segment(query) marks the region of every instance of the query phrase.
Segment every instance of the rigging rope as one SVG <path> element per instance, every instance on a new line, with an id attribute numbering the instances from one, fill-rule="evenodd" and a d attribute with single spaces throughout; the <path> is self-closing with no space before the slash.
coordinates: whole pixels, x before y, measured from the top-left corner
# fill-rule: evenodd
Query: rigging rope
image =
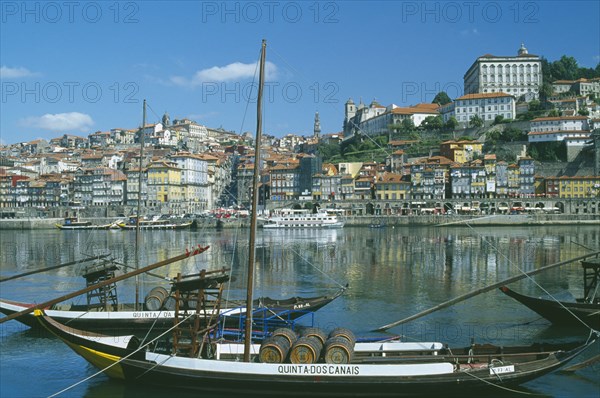
<path id="1" fill-rule="evenodd" d="M 343 288 L 348 287 L 344 285 L 336 280 L 331 276 L 330 275 L 319 268 L 314 264 L 306 257 L 302 255 L 302 254 L 292 247 L 290 247 L 289 250 L 296 254 L 299 258 L 309 265 L 314 269 L 319 272 L 328 279 L 335 283 L 338 287 Z M 282 246 L 284 245 L 286 244 L 282 244 Z"/>
<path id="2" fill-rule="evenodd" d="M 85 378 L 55 393 L 47 397 L 52 398 L 57 396 L 97 376 L 135 354 L 141 350 L 173 330 L 183 323 L 196 314 L 193 312 L 187 317 L 182 319 L 182 321 L 176 324 L 172 327 L 153 339 L 148 342 L 148 343 L 141 345 L 134 351 L 124 357 L 121 358 L 108 366 Z"/>

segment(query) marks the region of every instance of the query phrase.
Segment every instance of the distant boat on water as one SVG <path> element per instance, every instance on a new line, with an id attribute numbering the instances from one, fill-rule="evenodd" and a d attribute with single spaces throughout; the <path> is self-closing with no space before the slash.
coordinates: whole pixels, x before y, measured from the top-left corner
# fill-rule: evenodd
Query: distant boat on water
<path id="1" fill-rule="evenodd" d="M 164 219 L 159 216 L 156 216 L 151 219 L 143 219 L 139 220 L 139 229 L 184 229 L 189 228 L 193 225 L 193 221 L 184 221 L 178 222 L 174 220 L 168 219 Z M 121 221 L 116 224 L 122 229 L 131 230 L 135 230 L 138 226 L 138 221 L 136 216 L 132 216 L 126 221 Z"/>
<path id="2" fill-rule="evenodd" d="M 338 211 L 329 209 L 323 210 L 320 209 L 315 212 L 305 209 L 281 209 L 274 215 L 266 219 L 263 225 L 264 229 L 289 228 L 342 228 L 344 223 L 340 218 Z"/>
<path id="3" fill-rule="evenodd" d="M 100 230 L 101 229 L 110 229 L 113 223 L 104 224 L 100 225 L 93 224 L 89 221 L 81 221 L 76 217 L 68 217 L 64 219 L 63 224 L 55 224 L 58 229 L 65 230 L 83 230 L 96 229 Z"/>

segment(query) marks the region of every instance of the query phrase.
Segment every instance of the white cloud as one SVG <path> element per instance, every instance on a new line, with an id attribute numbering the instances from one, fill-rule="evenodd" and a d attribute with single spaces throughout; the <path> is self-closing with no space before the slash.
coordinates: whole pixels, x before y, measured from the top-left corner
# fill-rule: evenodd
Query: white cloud
<path id="1" fill-rule="evenodd" d="M 474 36 L 478 36 L 479 34 L 479 32 L 477 28 L 470 28 L 472 29 L 467 29 L 460 31 L 460 35 L 464 37 L 473 35 Z"/>
<path id="2" fill-rule="evenodd" d="M 596 55 L 592 58 L 596 61 L 600 61 L 600 55 Z"/>
<path id="3" fill-rule="evenodd" d="M 20 125 L 27 127 L 31 127 L 58 132 L 64 132 L 76 130 L 83 132 L 88 131 L 94 123 L 92 119 L 89 115 L 77 112 L 68 112 L 70 113 L 48 114 L 39 117 L 35 116 L 29 117 L 20 120 Z"/>
<path id="4" fill-rule="evenodd" d="M 0 79 L 20 78 L 36 76 L 38 75 L 38 73 L 32 72 L 27 69 L 23 67 L 19 67 L 13 68 L 2 65 L 0 68 Z"/>
<path id="5" fill-rule="evenodd" d="M 256 62 L 247 64 L 239 62 L 235 62 L 224 66 L 216 66 L 198 71 L 190 78 L 179 76 L 170 76 L 170 82 L 176 85 L 183 86 L 197 86 L 203 83 L 214 82 L 223 82 L 248 79 L 253 77 L 258 70 Z M 270 62 L 265 62 L 265 72 L 267 80 L 271 80 L 276 77 L 277 71 L 276 65 Z"/>

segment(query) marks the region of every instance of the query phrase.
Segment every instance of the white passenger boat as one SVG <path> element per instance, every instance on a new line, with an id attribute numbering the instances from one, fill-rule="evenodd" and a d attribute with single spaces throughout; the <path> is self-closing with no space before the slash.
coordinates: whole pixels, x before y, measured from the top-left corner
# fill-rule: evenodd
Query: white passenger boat
<path id="1" fill-rule="evenodd" d="M 344 223 L 335 211 L 329 210 L 319 210 L 316 212 L 312 212 L 307 209 L 283 209 L 264 221 L 263 227 L 268 229 L 275 228 L 342 228 Z"/>

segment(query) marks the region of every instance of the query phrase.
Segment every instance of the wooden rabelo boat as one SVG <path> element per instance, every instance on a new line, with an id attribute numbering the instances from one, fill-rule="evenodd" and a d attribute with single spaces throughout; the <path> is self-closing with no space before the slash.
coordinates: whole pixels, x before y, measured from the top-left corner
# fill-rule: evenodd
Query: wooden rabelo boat
<path id="1" fill-rule="evenodd" d="M 94 262 L 84 269 L 83 277 L 86 282 L 86 296 L 83 303 L 67 303 L 60 301 L 41 306 L 55 321 L 79 329 L 113 335 L 126 334 L 130 333 L 144 336 L 151 328 L 154 335 L 172 327 L 176 305 L 176 280 L 190 280 L 194 275 L 180 275 L 170 280 L 167 286 L 156 286 L 149 290 L 142 303 L 122 303 L 118 301 L 117 272 L 125 265 L 116 263 L 110 256 L 104 255 L 100 258 L 80 260 Z M 326 296 L 276 298 L 262 297 L 255 299 L 253 305 L 256 317 L 283 319 L 290 322 L 318 310 L 343 294 L 347 287 L 342 286 L 334 294 Z M 28 309 L 32 309 L 37 304 L 20 302 L 0 298 L 0 312 L 7 316 L 27 312 L 14 319 L 32 328 L 40 327 L 39 323 Z M 246 306 L 244 299 L 228 301 L 223 307 L 219 307 L 217 315 L 222 315 L 224 323 L 228 328 L 240 328 L 240 318 L 245 314 Z M 187 308 L 194 305 L 193 300 L 181 301 L 181 306 Z M 206 304 L 215 307 L 213 300 L 207 300 Z M 167 278 L 148 272 L 149 275 L 160 277 L 163 281 Z M 165 262 L 169 263 L 173 260 L 168 258 Z M 102 282 L 102 286 L 97 285 Z"/>
<path id="2" fill-rule="evenodd" d="M 144 335 L 151 329 L 155 334 L 173 327 L 173 308 L 169 305 L 169 309 L 164 308 L 152 310 L 144 303 L 140 309 L 136 311 L 133 303 L 124 303 L 109 311 L 105 311 L 101 308 L 88 306 L 84 304 L 55 304 L 44 309 L 46 314 L 58 322 L 71 327 L 89 331 L 99 332 L 111 335 L 129 333 Z M 255 316 L 276 317 L 291 321 L 318 310 L 333 301 L 345 291 L 341 289 L 333 296 L 293 297 L 279 300 L 266 297 L 254 300 Z M 238 328 L 245 311 L 244 301 L 237 301 L 234 305 L 223 308 L 220 311 L 228 328 Z M 4 299 L 0 299 L 0 314 L 9 315 L 23 311 L 33 307 L 34 303 L 23 303 Z M 32 313 L 17 317 L 16 320 L 29 327 L 36 328 L 40 326 Z"/>
<path id="3" fill-rule="evenodd" d="M 501 291 L 537 313 L 544 318 L 556 325 L 575 327 L 588 327 L 596 330 L 600 330 L 600 295 L 598 282 L 600 275 L 600 260 L 595 259 L 587 261 L 581 261 L 583 271 L 584 293 L 584 297 L 571 302 L 561 301 L 548 298 L 539 298 L 523 295 L 510 289 L 505 286 L 500 287 Z"/>
<path id="4" fill-rule="evenodd" d="M 159 333 L 172 327 L 174 318 L 176 289 L 175 277 L 168 289 L 161 286 L 152 288 L 147 294 L 143 303 L 119 303 L 116 283 L 110 283 L 105 286 L 95 288 L 87 292 L 86 303 L 79 304 L 69 303 L 58 303 L 42 307 L 47 315 L 62 324 L 79 329 L 113 335 L 130 333 L 144 335 L 151 329 L 153 333 Z M 347 287 L 342 287 L 332 296 L 296 297 L 277 299 L 262 297 L 254 300 L 255 317 L 284 319 L 291 322 L 328 304 L 344 293 Z M 108 260 L 103 259 L 97 264 L 87 268 L 84 276 L 87 286 L 93 286 L 99 282 L 114 280 L 117 267 Z M 245 314 L 246 306 L 244 300 L 237 300 L 226 303 L 223 308 L 219 307 L 217 315 L 222 315 L 227 328 L 239 328 L 241 318 Z M 35 304 L 0 299 L 0 312 L 8 316 L 32 308 Z M 32 312 L 15 318 L 16 320 L 30 327 L 40 327 Z M 182 307 L 187 308 L 195 302 L 190 300 L 181 302 Z M 214 300 L 207 300 L 206 304 L 215 308 Z M 178 277 L 184 281 L 193 276 L 187 275 Z"/>
<path id="5" fill-rule="evenodd" d="M 476 391 L 511 387 L 539 377 L 559 368 L 593 343 L 592 337 L 585 342 L 557 346 L 541 344 L 524 347 L 498 347 L 491 345 L 473 345 L 450 350 L 445 344 L 434 342 L 419 343 L 396 341 L 357 342 L 352 332 L 337 328 L 329 333 L 313 329 L 294 331 L 288 328 L 279 328 L 259 344 L 253 341 L 253 330 L 258 327 L 259 320 L 253 318 L 252 304 L 257 200 L 260 153 L 257 149 L 255 154 L 247 288 L 247 307 L 244 325 L 243 342 L 226 342 L 221 338 L 222 318 L 210 309 L 207 317 L 204 309 L 210 293 L 216 292 L 214 304 L 209 308 L 219 308 L 223 282 L 228 278 L 224 271 L 203 271 L 199 276 L 184 283 L 176 282 L 177 302 L 183 297 L 196 303 L 196 310 L 176 307 L 172 331 L 147 341 L 141 341 L 134 336 L 105 336 L 72 329 L 54 321 L 40 310 L 36 310 L 37 319 L 79 354 L 111 377 L 137 384 L 144 383 L 171 388 L 187 388 L 211 394 L 233 394 L 261 396 L 360 397 L 471 395 Z M 261 143 L 261 106 L 266 42 L 262 43 L 258 100 L 256 146 Z"/>
<path id="6" fill-rule="evenodd" d="M 104 230 L 109 229 L 114 225 L 111 223 L 99 225 L 93 224 L 89 221 L 81 221 L 76 217 L 68 217 L 64 219 L 63 224 L 55 224 L 56 227 L 62 230 Z"/>
<path id="7" fill-rule="evenodd" d="M 451 396 L 517 386 L 557 369 L 586 349 L 593 341 L 557 345 L 541 344 L 519 347 L 500 347 L 487 344 L 451 349 L 439 342 L 404 342 L 397 340 L 358 342 L 351 331 L 337 328 L 328 333 L 312 328 L 302 330 L 297 333 L 290 329 L 277 329 L 260 343 L 245 344 L 227 341 L 219 336 L 220 317 L 199 317 L 183 310 L 177 312 L 172 331 L 149 341 L 142 341 L 135 336 L 109 336 L 77 330 L 58 323 L 38 309 L 35 313 L 40 323 L 57 336 L 76 352 L 110 377 L 137 384 L 141 383 L 195 390 L 205 393 L 245 394 L 251 392 L 253 396 L 370 397 L 431 396 L 438 395 L 440 391 Z M 179 288 L 182 294 L 191 293 L 201 302 L 207 290 L 219 288 L 213 277 L 197 279 L 195 289 Z M 185 328 L 179 321 L 193 319 Z M 249 353 L 249 361 L 243 361 L 246 349 Z M 253 329 L 261 321 L 252 320 Z"/>

